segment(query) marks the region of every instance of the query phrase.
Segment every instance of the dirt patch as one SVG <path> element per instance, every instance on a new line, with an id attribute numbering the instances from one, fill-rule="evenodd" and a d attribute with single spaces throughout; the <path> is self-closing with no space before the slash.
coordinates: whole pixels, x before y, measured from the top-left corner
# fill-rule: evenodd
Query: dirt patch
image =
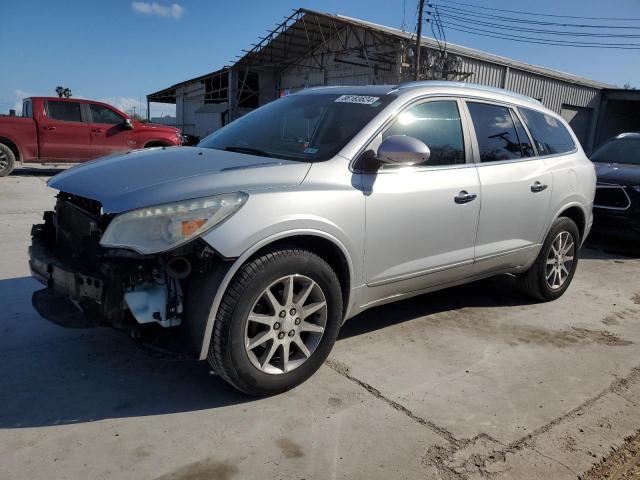
<path id="1" fill-rule="evenodd" d="M 201 461 L 195 462 L 182 467 L 172 472 L 157 478 L 157 480 L 229 480 L 239 472 L 236 466 L 226 461 L 219 461 L 212 459 L 207 459 Z"/>
<path id="2" fill-rule="evenodd" d="M 299 458 L 304 456 L 301 446 L 290 440 L 286 438 L 280 438 L 276 443 L 281 450 L 283 454 L 286 458 Z"/>
<path id="3" fill-rule="evenodd" d="M 329 397 L 328 401 L 328 405 L 334 407 L 338 407 L 342 405 L 344 403 L 343 402 L 340 398 L 336 397 Z"/>
<path id="4" fill-rule="evenodd" d="M 640 431 L 634 435 L 626 439 L 624 444 L 610 455 L 594 466 L 585 475 L 580 477 L 583 480 L 601 480 L 605 479 L 616 480 L 628 480 L 640 478 Z"/>
<path id="5" fill-rule="evenodd" d="M 572 330 L 578 338 L 583 338 L 588 339 L 594 343 L 610 346 L 627 346 L 632 344 L 634 342 L 622 339 L 616 335 L 607 331 L 591 330 L 580 328 L 572 328 Z"/>
<path id="6" fill-rule="evenodd" d="M 570 435 L 567 434 L 567 435 L 562 438 L 561 450 L 568 452 L 575 452 L 577 449 L 577 443 L 575 439 Z"/>
<path id="7" fill-rule="evenodd" d="M 603 319 L 600 321 L 604 324 L 610 326 L 614 326 L 619 325 L 620 322 L 614 317 L 615 316 L 610 315 L 608 316 L 607 316 Z"/>
<path id="8" fill-rule="evenodd" d="M 631 299 L 636 305 L 640 305 L 640 293 L 637 293 L 631 297 Z"/>
<path id="9" fill-rule="evenodd" d="M 579 344 L 598 344 L 610 346 L 623 346 L 632 345 L 631 341 L 625 340 L 610 332 L 602 330 L 593 330 L 575 327 L 558 330 L 544 328 L 539 326 L 522 324 L 503 324 L 469 310 L 464 309 L 445 313 L 421 318 L 421 326 L 429 329 L 436 328 L 459 332 L 466 335 L 506 342 L 509 346 L 528 345 L 552 346 L 564 348 Z"/>

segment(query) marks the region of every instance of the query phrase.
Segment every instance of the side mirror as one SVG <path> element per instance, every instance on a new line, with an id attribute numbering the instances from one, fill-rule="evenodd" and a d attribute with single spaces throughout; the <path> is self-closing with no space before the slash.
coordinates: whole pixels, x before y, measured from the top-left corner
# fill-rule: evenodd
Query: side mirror
<path id="1" fill-rule="evenodd" d="M 123 127 L 126 129 L 134 129 L 133 123 L 132 123 L 131 119 L 127 118 L 126 118 L 123 123 Z"/>
<path id="2" fill-rule="evenodd" d="M 378 148 L 376 157 L 379 161 L 387 164 L 402 165 L 407 166 L 422 163 L 428 161 L 430 154 L 430 149 L 426 144 L 416 138 L 404 135 L 392 135 L 384 140 Z"/>

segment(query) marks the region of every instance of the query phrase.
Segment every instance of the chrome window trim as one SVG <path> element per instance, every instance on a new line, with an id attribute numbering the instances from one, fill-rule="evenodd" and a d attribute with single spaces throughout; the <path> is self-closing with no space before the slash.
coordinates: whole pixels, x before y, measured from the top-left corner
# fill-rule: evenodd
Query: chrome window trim
<path id="1" fill-rule="evenodd" d="M 599 205 L 594 203 L 593 207 L 605 210 L 620 211 L 624 211 L 628 210 L 631 206 L 631 200 L 628 194 L 625 189 L 625 186 L 616 184 L 600 183 L 596 183 L 596 192 L 598 188 L 607 189 L 620 189 L 626 197 L 627 201 L 627 206 L 623 207 L 615 207 L 605 206 Z"/>
<path id="2" fill-rule="evenodd" d="M 533 146 L 537 153 L 540 158 L 548 158 L 571 154 L 578 152 L 578 145 L 580 141 L 576 142 L 577 138 L 574 138 L 574 132 L 570 129 L 565 128 L 571 139 L 573 144 L 573 149 L 568 151 L 554 154 L 544 155 L 539 155 L 538 149 L 536 143 L 533 139 L 533 136 L 530 131 L 519 109 L 527 109 L 532 110 L 545 115 L 549 115 L 548 114 L 532 108 L 521 106 L 517 106 L 516 109 L 521 122 L 529 135 Z M 564 120 L 561 116 L 555 115 L 556 120 L 563 120 L 559 123 L 563 124 Z"/>
<path id="3" fill-rule="evenodd" d="M 569 151 L 560 153 L 545 155 L 540 155 L 536 145 L 526 123 L 525 123 L 519 110 L 521 106 L 504 101 L 473 97 L 469 96 L 462 97 L 469 120 L 470 129 L 472 134 L 474 144 L 474 148 L 477 153 L 474 159 L 475 163 L 479 167 L 532 161 L 571 155 L 577 153 L 578 149 L 574 141 L 574 148 Z M 505 107 L 516 114 L 527 134 L 536 154 L 535 156 L 487 162 L 480 162 L 479 147 L 467 103 L 470 98 L 473 102 Z M 529 110 L 536 110 L 530 107 Z M 540 113 L 544 113 L 537 110 Z"/>
<path id="4" fill-rule="evenodd" d="M 406 167 L 398 167 L 378 170 L 375 174 L 386 174 L 399 172 L 408 169 L 418 172 L 434 170 L 443 170 L 461 168 L 467 168 L 475 166 L 473 159 L 473 153 L 472 142 L 468 125 L 466 114 L 463 110 L 463 103 L 460 97 L 449 94 L 427 94 L 412 98 L 396 109 L 387 119 L 368 139 L 358 150 L 349 163 L 349 169 L 352 173 L 363 174 L 372 174 L 372 172 L 366 172 L 355 168 L 354 165 L 357 160 L 366 150 L 369 145 L 397 119 L 398 115 L 417 104 L 432 101 L 455 101 L 459 110 L 465 153 L 465 163 L 459 164 Z"/>
<path id="5" fill-rule="evenodd" d="M 460 95 L 431 93 L 417 96 L 410 99 L 397 108 L 381 126 L 366 140 L 349 161 L 349 171 L 358 174 L 372 174 L 355 168 L 354 164 L 375 138 L 387 128 L 397 117 L 401 112 L 419 102 L 432 100 L 456 100 L 463 125 L 466 162 L 463 164 L 409 167 L 380 170 L 374 174 L 387 174 L 402 171 L 407 168 L 412 168 L 418 172 L 424 171 L 487 166 L 506 164 L 518 162 L 525 162 L 573 155 L 579 151 L 574 139 L 574 148 L 567 152 L 545 155 L 540 155 L 530 131 L 519 110 L 521 108 L 528 108 L 544 114 L 549 114 L 533 108 L 502 100 L 495 100 L 470 94 Z M 467 100 L 507 107 L 514 110 L 527 134 L 536 154 L 536 156 L 491 162 L 480 162 L 477 140 L 469 112 L 466 104 Z"/>

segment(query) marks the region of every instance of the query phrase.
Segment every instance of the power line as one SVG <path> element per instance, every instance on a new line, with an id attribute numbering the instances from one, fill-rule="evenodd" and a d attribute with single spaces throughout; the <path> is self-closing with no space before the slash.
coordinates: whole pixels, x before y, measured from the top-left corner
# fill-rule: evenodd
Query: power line
<path id="1" fill-rule="evenodd" d="M 640 34 L 624 34 L 581 32 L 574 32 L 555 30 L 538 29 L 522 27 L 517 27 L 500 23 L 481 21 L 465 15 L 456 15 L 443 13 L 439 13 L 439 17 L 446 18 L 483 26 L 505 29 L 515 31 L 534 33 L 538 33 L 548 35 L 574 36 L 587 37 L 614 38 L 640 38 Z"/>
<path id="2" fill-rule="evenodd" d="M 446 11 L 453 12 L 458 15 L 463 14 L 472 14 L 479 17 L 495 20 L 497 19 L 509 22 L 513 22 L 540 25 L 543 26 L 556 26 L 574 28 L 609 29 L 621 29 L 640 30 L 640 26 L 614 25 L 588 24 L 563 23 L 528 19 L 506 16 L 482 13 L 483 12 L 473 12 L 455 7 L 430 2 L 429 7 L 437 7 Z"/>
<path id="3" fill-rule="evenodd" d="M 590 20 L 619 21 L 640 21 L 640 18 L 603 17 L 576 16 L 541 13 L 513 10 L 501 9 L 476 5 L 458 1 L 451 0 L 447 0 L 447 3 L 451 3 L 479 9 L 494 11 L 527 15 L 560 18 L 585 19 Z"/>
<path id="4" fill-rule="evenodd" d="M 630 44 L 635 46 L 619 46 L 612 44 L 607 44 L 571 42 L 563 42 L 559 40 L 545 39 L 507 34 L 499 32 L 476 29 L 463 25 L 447 23 L 443 26 L 451 30 L 482 36 L 506 40 L 510 40 L 525 43 L 582 48 L 600 48 L 626 50 L 640 50 L 640 44 Z M 630 45 L 628 44 L 621 44 L 624 45 Z"/>

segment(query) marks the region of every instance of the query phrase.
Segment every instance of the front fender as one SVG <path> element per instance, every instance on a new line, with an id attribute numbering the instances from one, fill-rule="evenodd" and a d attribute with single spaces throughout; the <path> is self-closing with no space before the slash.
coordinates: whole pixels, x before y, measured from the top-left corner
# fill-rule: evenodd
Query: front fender
<path id="1" fill-rule="evenodd" d="M 198 318 L 194 318 L 195 328 L 202 332 L 202 343 L 200 348 L 199 359 L 204 360 L 207 356 L 217 312 L 223 297 L 230 283 L 237 272 L 248 259 L 259 250 L 272 243 L 286 238 L 304 235 L 318 236 L 330 241 L 342 251 L 348 264 L 350 279 L 350 285 L 354 284 L 354 275 L 353 262 L 345 245 L 335 237 L 321 230 L 307 229 L 293 229 L 275 233 L 258 241 L 245 250 L 241 255 L 236 258 L 230 266 L 226 265 L 222 270 L 218 269 L 209 277 L 203 278 L 196 287 L 199 293 L 209 297 L 209 298 L 196 298 L 193 305 L 208 305 L 210 301 L 210 297 L 215 291 L 208 313 L 201 309 L 197 314 Z M 192 338 L 198 335 L 197 333 L 192 333 Z M 196 292 L 192 298 L 198 295 Z M 344 313 L 348 315 L 348 311 Z"/>

